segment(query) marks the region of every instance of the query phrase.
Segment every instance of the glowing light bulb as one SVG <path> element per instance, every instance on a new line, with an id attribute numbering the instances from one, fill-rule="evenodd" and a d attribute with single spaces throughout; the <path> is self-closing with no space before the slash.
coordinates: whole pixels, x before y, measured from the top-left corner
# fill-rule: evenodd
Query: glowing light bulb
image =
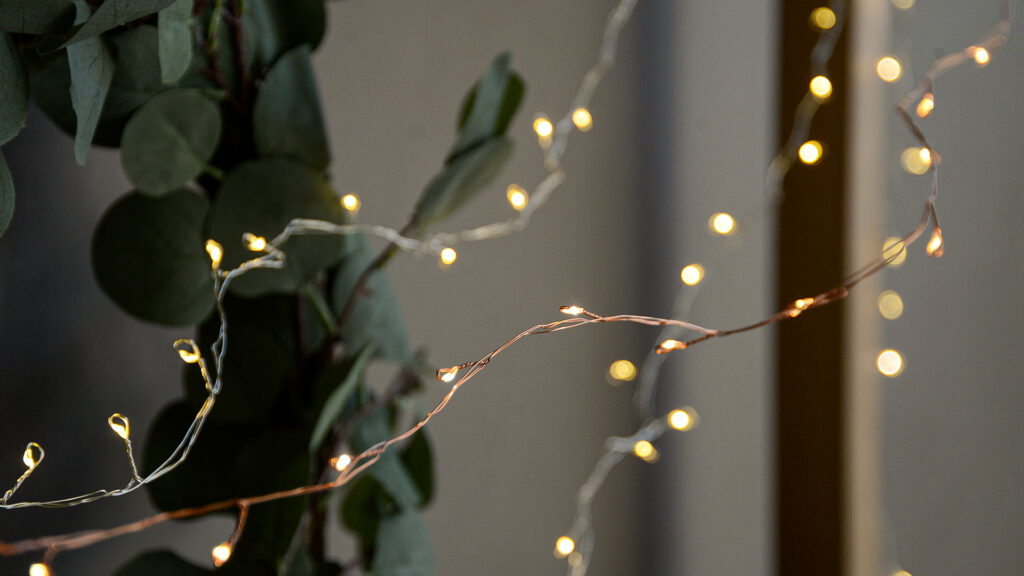
<path id="1" fill-rule="evenodd" d="M 575 305 L 571 305 L 567 306 L 560 306 L 559 311 L 565 314 L 573 316 L 581 314 L 585 311 L 582 307 Z"/>
<path id="2" fill-rule="evenodd" d="M 200 359 L 200 355 L 198 349 L 193 341 L 188 339 L 180 339 L 173 342 L 173 347 L 178 353 L 181 359 L 185 362 L 190 364 L 198 362 Z"/>
<path id="3" fill-rule="evenodd" d="M 440 253 L 439 259 L 442 266 L 446 267 L 451 265 L 457 260 L 458 254 L 454 249 L 450 247 L 445 247 Z"/>
<path id="4" fill-rule="evenodd" d="M 681 272 L 681 279 L 683 283 L 690 286 L 694 286 L 701 282 L 704 276 L 704 269 L 698 264 L 691 264 L 684 267 Z"/>
<path id="5" fill-rule="evenodd" d="M 335 457 L 330 460 L 330 464 L 335 470 L 340 472 L 346 469 L 352 461 L 352 457 L 347 454 L 342 454 L 342 455 Z"/>
<path id="6" fill-rule="evenodd" d="M 533 122 L 533 128 L 538 137 L 545 139 L 550 138 L 553 133 L 553 125 L 547 117 L 542 115 L 538 115 Z"/>
<path id="7" fill-rule="evenodd" d="M 45 453 L 40 445 L 34 442 L 30 442 L 27 446 L 23 454 L 23 462 L 29 470 L 33 470 L 42 462 L 45 457 Z M 38 457 L 36 454 L 38 451 Z"/>
<path id="8" fill-rule="evenodd" d="M 243 241 L 248 249 L 251 251 L 258 252 L 265 250 L 267 243 L 265 238 L 247 232 L 243 234 Z"/>
<path id="9" fill-rule="evenodd" d="M 224 542 L 213 548 L 211 553 L 214 566 L 219 567 L 225 564 L 229 559 L 232 553 L 232 545 L 228 542 Z"/>
<path id="10" fill-rule="evenodd" d="M 832 83 L 827 77 L 820 75 L 814 77 L 810 82 L 810 92 L 817 98 L 823 100 L 829 97 L 832 92 Z"/>
<path id="11" fill-rule="evenodd" d="M 108 423 L 111 429 L 119 436 L 123 439 L 128 439 L 130 432 L 129 419 L 118 413 L 115 413 L 108 418 Z"/>
<path id="12" fill-rule="evenodd" d="M 729 213 L 715 213 L 709 220 L 709 225 L 712 231 L 721 235 L 729 235 L 733 233 L 735 229 L 735 220 Z"/>
<path id="13" fill-rule="evenodd" d="M 898 81 L 902 74 L 902 66 L 899 60 L 892 56 L 885 56 L 878 61 L 876 65 L 876 70 L 877 74 L 883 81 L 891 83 Z"/>
<path id="14" fill-rule="evenodd" d="M 836 23 L 837 19 L 835 13 L 830 8 L 824 7 L 815 8 L 811 13 L 810 20 L 812 25 L 822 30 L 827 30 L 832 28 Z"/>
<path id="15" fill-rule="evenodd" d="M 510 184 L 506 191 L 506 196 L 511 207 L 517 211 L 522 211 L 527 205 L 529 201 L 529 197 L 527 191 L 521 187 L 515 184 Z"/>
<path id="16" fill-rule="evenodd" d="M 436 376 L 437 380 L 448 383 L 454 381 L 460 369 L 459 366 L 453 366 L 449 368 L 442 368 L 437 370 Z"/>
<path id="17" fill-rule="evenodd" d="M 787 310 L 787 313 L 792 319 L 798 316 L 812 304 L 814 303 L 814 298 L 802 298 L 793 302 Z"/>
<path id="18" fill-rule="evenodd" d="M 890 290 L 886 290 L 879 295 L 878 302 L 878 308 L 881 315 L 885 318 L 891 320 L 897 319 L 903 314 L 904 305 L 901 297 L 896 291 Z"/>
<path id="19" fill-rule="evenodd" d="M 641 440 L 635 443 L 633 447 L 633 452 L 635 456 L 642 459 L 647 462 L 652 463 L 658 459 L 659 455 L 655 447 L 648 441 Z"/>
<path id="20" fill-rule="evenodd" d="M 934 95 L 929 92 L 924 95 L 918 105 L 915 113 L 921 118 L 927 117 L 935 109 L 935 104 Z"/>
<path id="21" fill-rule="evenodd" d="M 908 571 L 904 570 L 899 570 L 895 572 L 893 572 L 891 576 L 913 576 Z"/>
<path id="22" fill-rule="evenodd" d="M 217 241 L 210 239 L 205 242 L 205 249 L 211 260 L 211 264 L 214 269 L 220 268 L 219 267 L 223 257 L 223 248 Z"/>
<path id="23" fill-rule="evenodd" d="M 877 368 L 880 373 L 888 377 L 894 377 L 900 374 L 903 369 L 903 360 L 901 356 L 896 350 L 890 349 L 886 349 L 879 354 L 876 361 Z"/>
<path id="24" fill-rule="evenodd" d="M 555 555 L 560 558 L 564 558 L 570 555 L 575 548 L 575 543 L 572 538 L 565 536 L 561 536 L 556 540 L 555 547 Z"/>
<path id="25" fill-rule="evenodd" d="M 926 252 L 929 256 L 937 258 L 942 257 L 944 253 L 944 248 L 941 231 L 937 226 L 933 231 L 932 235 L 926 246 Z"/>
<path id="26" fill-rule="evenodd" d="M 656 350 L 656 354 L 664 354 L 676 350 L 682 350 L 686 348 L 687 344 L 681 341 L 673 339 L 668 339 L 659 344 Z"/>
<path id="27" fill-rule="evenodd" d="M 798 155 L 800 159 L 804 164 L 811 165 L 817 164 L 821 159 L 823 155 L 823 148 L 820 142 L 813 140 L 809 140 L 801 145 L 798 150 Z"/>
<path id="28" fill-rule="evenodd" d="M 344 195 L 341 199 L 341 204 L 344 209 L 350 212 L 354 213 L 358 211 L 361 206 L 361 201 L 357 195 L 351 193 Z"/>
<path id="29" fill-rule="evenodd" d="M 906 172 L 916 175 L 926 174 L 931 164 L 931 152 L 925 147 L 910 147 L 905 149 L 901 155 L 901 165 Z"/>
<path id="30" fill-rule="evenodd" d="M 634 380 L 637 374 L 637 370 L 634 364 L 628 360 L 617 360 L 610 365 L 609 370 L 609 374 L 615 381 L 630 381 Z"/>
<path id="31" fill-rule="evenodd" d="M 695 427 L 698 421 L 698 416 L 692 408 L 687 407 L 673 410 L 668 414 L 667 419 L 669 426 L 678 431 L 686 431 Z"/>
<path id="32" fill-rule="evenodd" d="M 915 0 L 892 0 L 893 5 L 898 9 L 903 10 L 908 10 L 912 8 L 915 4 Z"/>
<path id="33" fill-rule="evenodd" d="M 884 241 L 882 249 L 882 257 L 890 262 L 887 264 L 892 267 L 900 267 L 905 261 L 907 256 L 907 252 L 904 246 L 902 239 L 898 237 L 889 237 Z"/>
<path id="34" fill-rule="evenodd" d="M 49 567 L 43 563 L 35 563 L 30 566 L 29 571 L 29 576 L 50 576 L 51 574 Z"/>
<path id="35" fill-rule="evenodd" d="M 592 123 L 593 121 L 591 113 L 585 107 L 575 108 L 572 114 L 572 120 L 577 129 L 583 132 L 589 131 L 592 127 Z"/>
<path id="36" fill-rule="evenodd" d="M 981 47 L 974 47 L 973 50 L 973 57 L 977 65 L 983 67 L 987 65 L 990 61 L 991 56 L 989 52 L 985 48 Z"/>

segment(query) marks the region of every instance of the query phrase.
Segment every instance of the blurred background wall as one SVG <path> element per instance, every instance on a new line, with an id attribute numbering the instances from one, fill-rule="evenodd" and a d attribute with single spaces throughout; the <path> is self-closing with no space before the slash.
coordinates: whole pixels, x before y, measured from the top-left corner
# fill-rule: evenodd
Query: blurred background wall
<path id="1" fill-rule="evenodd" d="M 618 63 L 593 100 L 594 130 L 573 137 L 565 159 L 568 181 L 522 235 L 460 247 L 457 265 L 441 272 L 432 259 L 399 258 L 390 269 L 414 341 L 427 345 L 433 363 L 447 365 L 477 358 L 523 328 L 558 317 L 557 306 L 576 302 L 602 313 L 670 314 L 682 265 L 702 261 L 710 273 L 689 319 L 726 328 L 767 314 L 773 299 L 773 218 L 759 206 L 765 168 L 782 129 L 776 121 L 778 6 L 773 1 L 641 2 L 623 37 Z M 906 313 L 880 330 L 875 347 L 900 349 L 907 367 L 898 378 L 880 381 L 882 575 L 898 569 L 935 575 L 1024 570 L 1019 543 L 1024 531 L 1024 425 L 1020 419 L 1024 315 L 1015 297 L 1022 282 L 1021 197 L 1021 28 L 1016 25 L 1009 45 L 984 71 L 968 65 L 938 82 L 936 112 L 924 125 L 943 158 L 940 205 L 947 245 L 945 258 L 931 261 L 916 245 L 903 267 L 887 271 L 881 285 L 901 292 Z M 116 153 L 93 149 L 85 169 L 73 165 L 70 141 L 34 112 L 24 133 L 4 150 L 18 186 L 17 212 L 0 248 L 0 478 L 17 478 L 24 442 L 36 440 L 48 449 L 48 460 L 18 496 L 42 499 L 116 485 L 126 478 L 121 445 L 112 441 L 103 420 L 114 410 L 127 414 L 140 429 L 180 391 L 180 366 L 169 342 L 188 333 L 140 324 L 114 308 L 92 281 L 88 254 L 92 231 L 104 208 L 127 189 Z M 511 133 L 518 145 L 516 157 L 488 194 L 449 224 L 452 230 L 508 217 L 503 185 L 513 181 L 529 188 L 544 175 L 530 125 L 534 112 L 562 115 L 599 46 L 605 17 L 616 2 L 605 0 L 415 3 L 402 0 L 329 2 L 330 28 L 316 60 L 334 157 L 331 180 L 338 189 L 362 196 L 361 221 L 399 226 L 444 155 L 462 96 L 495 53 L 511 48 L 528 93 Z M 463 391 L 433 426 L 439 493 L 428 516 L 442 574 L 558 574 L 566 568 L 550 551 L 572 520 L 575 491 L 590 471 L 606 435 L 632 433 L 631 385 L 609 386 L 604 373 L 614 359 L 643 360 L 656 334 L 650 330 L 610 326 L 528 339 L 495 362 Z M 597 547 L 591 574 L 773 574 L 774 568 L 773 499 L 773 332 L 766 331 L 707 344 L 669 360 L 659 401 L 661 411 L 689 403 L 703 416 L 699 429 L 666 439 L 655 467 L 630 459 L 614 471 L 596 507 Z M 877 227 L 894 234 L 910 227 L 926 191 L 924 180 L 899 171 L 899 152 L 911 143 L 889 108 L 935 55 L 961 48 L 998 19 L 998 2 L 921 1 L 908 13 L 876 1 L 873 8 L 892 11 L 892 44 L 877 51 L 897 54 L 909 66 L 876 112 L 892 130 L 870 145 L 885 152 Z M 58 557 L 58 575 L 105 575 L 142 549 L 168 546 L 201 563 L 231 529 L 231 521 L 210 519 L 162 528 Z M 63 511 L 16 511 L 0 514 L 0 539 L 10 539 L 127 522 L 151 511 L 145 496 L 139 495 Z M 758 217 L 755 225 L 742 228 L 727 258 L 707 260 L 724 247 L 707 233 L 707 217 L 716 210 Z M 0 559 L 0 573 L 24 574 L 33 558 Z"/>

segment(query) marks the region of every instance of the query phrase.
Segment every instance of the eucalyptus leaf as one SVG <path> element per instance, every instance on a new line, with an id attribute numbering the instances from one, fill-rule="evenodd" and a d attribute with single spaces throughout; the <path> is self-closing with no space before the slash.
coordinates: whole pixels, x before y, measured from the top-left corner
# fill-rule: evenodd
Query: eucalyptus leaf
<path id="1" fill-rule="evenodd" d="M 436 572 L 436 555 L 429 537 L 428 529 L 420 513 L 412 510 L 407 510 L 397 515 L 384 517 L 380 523 L 375 550 L 371 565 L 374 576 L 434 576 Z"/>
<path id="2" fill-rule="evenodd" d="M 220 137 L 222 124 L 219 106 L 197 89 L 176 89 L 164 92 L 152 98 L 137 111 L 128 122 L 122 135 L 121 158 L 126 174 L 140 192 L 156 195 L 164 194 L 187 183 L 203 172 L 216 149 Z"/>
<path id="3" fill-rule="evenodd" d="M 194 0 L 177 0 L 158 12 L 158 49 L 162 83 L 171 84 L 179 80 L 189 68 L 192 60 L 193 37 L 191 27 L 191 18 L 194 4 Z"/>
<path id="4" fill-rule="evenodd" d="M 39 35 L 62 32 L 73 24 L 76 11 L 71 0 L 3 0 L 0 4 L 0 30 L 9 32 Z"/>
<path id="5" fill-rule="evenodd" d="M 352 349 L 360 349 L 370 342 L 377 343 L 376 351 L 377 357 L 401 363 L 407 362 L 413 356 L 397 298 L 384 271 L 379 269 L 370 277 L 364 287 L 347 322 L 341 328 L 341 340 Z M 335 311 L 343 308 L 363 271 L 371 264 L 375 257 L 367 238 L 361 234 L 346 235 L 345 256 L 334 277 L 332 299 Z"/>
<path id="6" fill-rule="evenodd" d="M 284 159 L 264 159 L 240 165 L 225 178 L 211 209 L 207 225 L 208 235 L 224 246 L 224 266 L 231 269 L 254 255 L 242 246 L 242 235 L 247 232 L 270 239 L 281 233 L 293 218 L 311 218 L 343 224 L 346 216 L 334 193 L 322 177 L 304 165 Z M 238 278 L 229 287 L 234 292 L 247 297 L 271 293 L 293 293 L 315 276 L 318 271 L 334 264 L 343 257 L 343 239 L 332 235 L 304 235 L 291 238 L 281 248 L 285 255 L 285 269 L 256 269 Z"/>
<path id="7" fill-rule="evenodd" d="M 74 155 L 77 162 L 84 165 L 114 76 L 114 59 L 101 37 L 87 39 L 67 48 L 67 52 L 70 74 L 70 97 L 77 119 L 75 132 Z M 76 0 L 75 4 L 78 11 L 78 19 L 86 18 L 90 9 L 82 0 Z"/>
<path id="8" fill-rule="evenodd" d="M 343 526 L 355 533 L 361 541 L 361 547 L 365 556 L 371 556 L 375 543 L 382 515 L 387 512 L 387 497 L 379 482 L 369 475 L 360 475 L 350 485 L 340 507 L 339 518 Z"/>
<path id="9" fill-rule="evenodd" d="M 367 362 L 373 353 L 374 347 L 372 343 L 362 348 L 352 361 L 343 365 L 346 370 L 345 375 L 326 399 L 321 409 L 309 441 L 309 452 L 315 453 L 327 437 L 330 430 L 342 415 L 347 401 L 355 390 Z"/>
<path id="10" fill-rule="evenodd" d="M 320 43 L 325 33 L 325 9 L 323 0 L 248 0 L 244 17 L 247 29 L 255 39 L 254 59 L 257 66 L 270 66 L 283 54 L 296 47 L 305 44 L 314 50 Z"/>
<path id="11" fill-rule="evenodd" d="M 24 126 L 27 118 L 28 100 L 28 87 L 26 71 L 18 50 L 10 34 L 5 32 L 0 32 L 0 84 L 3 88 L 0 92 L 0 145 L 4 144 L 17 135 Z"/>
<path id="12" fill-rule="evenodd" d="M 330 158 L 315 78 L 310 59 L 310 47 L 302 45 L 281 56 L 270 70 L 256 97 L 253 115 L 253 135 L 258 152 L 264 156 L 282 156 L 298 160 L 318 170 L 324 170 L 330 162 Z"/>
<path id="13" fill-rule="evenodd" d="M 467 96 L 460 119 L 460 129 L 458 139 L 449 153 L 448 162 L 487 140 L 504 134 L 521 101 L 524 91 L 522 80 L 510 70 L 511 54 L 505 52 L 496 57 L 482 77 Z"/>
<path id="14" fill-rule="evenodd" d="M 64 44 L 69 46 L 97 36 L 107 31 L 127 23 L 158 12 L 172 4 L 176 0 L 105 0 L 85 22 L 79 26 Z"/>
<path id="15" fill-rule="evenodd" d="M 0 237 L 4 234 L 12 219 L 15 206 L 15 196 L 13 180 L 2 152 L 0 152 Z"/>
<path id="16" fill-rule="evenodd" d="M 202 576 L 213 574 L 212 571 L 196 566 L 183 559 L 173 552 L 168 550 L 159 550 L 146 552 L 136 557 L 118 569 L 113 576 Z"/>
<path id="17" fill-rule="evenodd" d="M 422 502 L 420 491 L 394 451 L 389 449 L 380 455 L 379 460 L 366 470 L 372 477 L 376 479 L 402 510 L 418 508 Z M 388 420 L 387 410 L 379 408 L 368 416 L 354 429 L 350 439 L 350 445 L 355 452 L 360 453 L 383 441 L 387 440 L 392 436 Z"/>
<path id="18" fill-rule="evenodd" d="M 176 326 L 196 324 L 213 311 L 214 301 L 209 258 L 205 251 L 202 223 L 209 206 L 203 197 L 189 190 L 180 190 L 159 198 L 152 198 L 134 192 L 123 196 L 106 211 L 96 229 L 92 246 L 92 261 L 94 273 L 100 286 L 112 300 L 129 313 L 142 319 L 161 324 Z"/>
<path id="19" fill-rule="evenodd" d="M 429 439 L 425 428 L 421 428 L 409 441 L 408 445 L 401 455 L 401 461 L 418 488 L 422 498 L 422 506 L 426 506 L 432 500 L 434 493 L 434 480 L 433 457 Z"/>

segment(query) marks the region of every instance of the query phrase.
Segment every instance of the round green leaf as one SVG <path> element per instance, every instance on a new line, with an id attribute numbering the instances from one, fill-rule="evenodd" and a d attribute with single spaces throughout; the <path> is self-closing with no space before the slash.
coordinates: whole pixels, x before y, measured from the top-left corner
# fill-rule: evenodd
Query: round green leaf
<path id="1" fill-rule="evenodd" d="M 10 141 L 24 126 L 26 121 L 28 104 L 28 86 L 25 68 L 17 48 L 10 34 L 0 31 L 0 85 L 4 86 L 0 94 L 0 145 Z"/>
<path id="2" fill-rule="evenodd" d="M 309 46 L 302 45 L 281 56 L 270 70 L 256 97 L 253 114 L 253 136 L 259 154 L 266 156 L 282 156 L 298 160 L 318 170 L 326 169 L 330 158 L 314 73 L 311 64 Z"/>
<path id="3" fill-rule="evenodd" d="M 70 0 L 3 0 L 0 4 L 0 30 L 16 33 L 32 34 L 37 35 L 62 32 L 72 24 L 75 16 L 75 8 Z"/>
<path id="4" fill-rule="evenodd" d="M 323 0 L 248 0 L 243 19 L 255 40 L 253 49 L 256 66 L 268 66 L 275 62 L 282 53 L 306 43 L 314 50 L 320 43 L 325 33 L 325 8 Z"/>
<path id="5" fill-rule="evenodd" d="M 330 187 L 322 177 L 303 165 L 283 159 L 266 159 L 241 165 L 227 176 L 211 208 L 207 224 L 207 232 L 224 247 L 224 267 L 233 268 L 254 255 L 242 245 L 242 235 L 248 232 L 271 239 L 280 233 L 293 218 L 306 218 L 324 220 L 340 224 L 345 222 L 344 211 Z M 294 236 L 282 246 L 286 260 L 284 269 L 256 269 L 234 280 L 229 289 L 240 295 L 255 296 L 270 293 L 293 293 L 315 276 L 318 271 L 336 263 L 343 255 L 344 246 L 342 237 L 325 235 Z"/>
<path id="6" fill-rule="evenodd" d="M 147 101 L 129 120 L 122 135 L 121 158 L 126 174 L 141 192 L 157 195 L 166 193 L 185 184 L 201 174 L 216 149 L 221 133 L 221 119 L 218 105 L 197 89 L 175 89 L 160 94 Z"/>
<path id="7" fill-rule="evenodd" d="M 196 324 L 211 312 L 215 304 L 209 258 L 204 249 L 202 225 L 208 206 L 205 199 L 192 191 L 180 190 L 159 198 L 152 198 L 136 193 L 126 194 L 107 210 L 96 229 L 92 246 L 92 260 L 94 272 L 99 284 L 106 294 L 127 312 L 144 320 L 167 325 L 178 326 Z"/>

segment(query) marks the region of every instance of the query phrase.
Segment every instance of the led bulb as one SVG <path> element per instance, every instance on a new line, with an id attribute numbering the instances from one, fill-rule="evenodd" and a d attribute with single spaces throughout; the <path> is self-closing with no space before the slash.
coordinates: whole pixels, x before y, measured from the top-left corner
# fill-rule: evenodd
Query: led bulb
<path id="1" fill-rule="evenodd" d="M 456 251 L 452 247 L 447 247 L 440 251 L 439 261 L 442 266 L 446 267 L 452 265 L 456 260 L 458 256 Z"/>
<path id="2" fill-rule="evenodd" d="M 361 206 L 361 202 L 358 196 L 354 194 L 345 194 L 341 199 L 341 204 L 344 209 L 350 212 L 357 212 Z"/>
<path id="3" fill-rule="evenodd" d="M 656 350 L 656 354 L 664 354 L 676 350 L 682 350 L 686 348 L 687 344 L 678 340 L 672 339 L 668 339 L 659 344 Z"/>
<path id="4" fill-rule="evenodd" d="M 118 413 L 115 413 L 108 418 L 108 423 L 111 429 L 119 436 L 123 439 L 128 439 L 130 432 L 130 427 L 128 418 Z"/>
<path id="5" fill-rule="evenodd" d="M 903 314 L 904 305 L 901 297 L 896 291 L 890 290 L 886 290 L 879 295 L 878 302 L 878 308 L 881 315 L 888 320 L 894 320 L 899 318 Z"/>
<path id="6" fill-rule="evenodd" d="M 698 264 L 691 264 L 684 267 L 681 272 L 681 279 L 683 283 L 690 286 L 694 286 L 701 282 L 704 276 L 704 269 Z"/>
<path id="7" fill-rule="evenodd" d="M 512 184 L 508 186 L 506 193 L 507 199 L 512 208 L 518 211 L 522 211 L 527 205 L 529 201 L 529 196 L 525 189 L 515 184 Z"/>
<path id="8" fill-rule="evenodd" d="M 729 235 L 733 233 L 735 229 L 735 220 L 729 213 L 715 213 L 709 220 L 709 226 L 713 232 L 722 235 Z"/>
<path id="9" fill-rule="evenodd" d="M 814 298 L 802 298 L 793 302 L 787 310 L 787 314 L 792 318 L 796 317 L 814 303 Z"/>
<path id="10" fill-rule="evenodd" d="M 800 146 L 798 150 L 798 155 L 800 159 L 804 164 L 811 165 L 817 164 L 822 159 L 823 153 L 823 148 L 820 142 L 816 140 L 809 140 Z"/>
<path id="11" fill-rule="evenodd" d="M 223 249 L 221 245 L 213 239 L 208 239 L 205 244 L 205 248 L 210 258 L 212 267 L 215 269 L 219 268 L 221 262 L 223 257 Z"/>
<path id="12" fill-rule="evenodd" d="M 811 24 L 818 29 L 825 30 L 831 29 L 836 23 L 837 19 L 835 13 L 829 7 L 820 7 L 812 10 L 810 17 Z"/>
<path id="13" fill-rule="evenodd" d="M 616 381 L 624 382 L 634 380 L 637 374 L 637 370 L 634 364 L 628 360 L 617 360 L 610 365 L 609 370 L 609 375 Z"/>
<path id="14" fill-rule="evenodd" d="M 178 353 L 181 359 L 185 362 L 190 364 L 198 362 L 200 359 L 200 354 L 198 349 L 193 340 L 187 339 L 180 339 L 173 342 L 173 347 Z"/>
<path id="15" fill-rule="evenodd" d="M 934 95 L 931 93 L 926 93 L 922 98 L 917 106 L 916 113 L 920 118 L 926 118 L 934 110 L 935 104 Z"/>
<path id="16" fill-rule="evenodd" d="M 29 442 L 23 454 L 23 462 L 29 470 L 33 470 L 42 462 L 45 457 L 45 453 L 40 445 L 35 442 Z"/>
<path id="17" fill-rule="evenodd" d="M 900 374 L 903 369 L 903 360 L 901 356 L 896 350 L 886 349 L 879 354 L 876 361 L 877 368 L 879 372 L 888 377 L 894 377 Z"/>
<path id="18" fill-rule="evenodd" d="M 232 553 L 232 545 L 228 542 L 224 542 L 213 548 L 211 553 L 214 566 L 219 567 L 225 564 L 229 559 Z"/>
<path id="19" fill-rule="evenodd" d="M 672 410 L 667 417 L 667 421 L 670 427 L 679 431 L 685 431 L 690 430 L 696 426 L 699 419 L 697 414 L 691 407 L 684 407 L 684 408 Z"/>
<path id="20" fill-rule="evenodd" d="M 902 239 L 898 237 L 889 237 L 884 241 L 882 249 L 882 257 L 888 261 L 888 265 L 895 268 L 900 266 L 906 261 L 907 253 Z"/>
<path id="21" fill-rule="evenodd" d="M 560 306 L 559 311 L 565 314 L 573 316 L 581 314 L 585 311 L 582 307 L 575 305 L 571 305 L 567 306 Z"/>
<path id="22" fill-rule="evenodd" d="M 352 461 L 352 457 L 347 454 L 342 454 L 342 455 L 335 457 L 330 460 L 330 464 L 335 470 L 340 472 L 346 469 Z"/>
<path id="23" fill-rule="evenodd" d="M 813 77 L 810 83 L 810 91 L 818 99 L 823 100 L 829 97 L 832 92 L 832 85 L 829 79 L 822 75 Z"/>
<path id="24" fill-rule="evenodd" d="M 985 48 L 981 47 L 974 47 L 973 50 L 973 57 L 977 65 L 983 67 L 987 65 L 990 61 L 991 56 L 989 52 Z"/>
<path id="25" fill-rule="evenodd" d="M 577 129 L 583 132 L 589 131 L 592 127 L 592 115 L 585 107 L 579 107 L 574 110 L 572 114 L 572 120 Z"/>
<path id="26" fill-rule="evenodd" d="M 35 563 L 30 566 L 29 571 L 29 576 L 50 576 L 51 572 L 47 564 L 41 563 Z"/>
<path id="27" fill-rule="evenodd" d="M 243 234 L 243 241 L 248 249 L 255 252 L 260 252 L 266 249 L 267 243 L 265 238 L 247 232 Z"/>
<path id="28" fill-rule="evenodd" d="M 944 247 L 940 228 L 936 227 L 933 232 L 926 246 L 926 253 L 930 256 L 937 258 L 942 257 L 944 253 Z"/>
<path id="29" fill-rule="evenodd" d="M 889 83 L 896 82 L 902 76 L 902 66 L 899 60 L 892 56 L 885 56 L 878 61 L 876 65 L 876 71 L 878 76 L 884 81 Z"/>
<path id="30" fill-rule="evenodd" d="M 659 455 L 656 449 L 649 441 L 643 440 L 636 442 L 633 447 L 633 452 L 635 456 L 647 462 L 652 463 L 658 459 Z"/>
<path id="31" fill-rule="evenodd" d="M 533 128 L 538 137 L 545 139 L 550 138 L 553 133 L 553 125 L 547 117 L 542 115 L 538 115 L 533 122 Z"/>
<path id="32" fill-rule="evenodd" d="M 455 380 L 460 368 L 459 366 L 453 366 L 449 368 L 442 368 L 437 370 L 436 375 L 437 380 L 447 383 L 449 383 Z"/>
<path id="33" fill-rule="evenodd" d="M 575 548 L 575 543 L 571 537 L 563 536 L 556 539 L 555 550 L 555 555 L 560 558 L 564 558 L 570 555 Z"/>

